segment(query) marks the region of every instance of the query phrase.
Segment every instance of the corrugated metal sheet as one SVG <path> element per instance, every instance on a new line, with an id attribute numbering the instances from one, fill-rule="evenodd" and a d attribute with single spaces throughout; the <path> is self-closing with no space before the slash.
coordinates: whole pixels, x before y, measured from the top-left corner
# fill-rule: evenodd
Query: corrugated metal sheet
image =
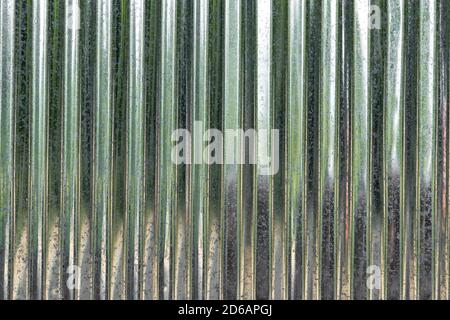
<path id="1" fill-rule="evenodd" d="M 0 298 L 7 299 L 356 299 L 448 299 L 450 291 L 449 152 L 449 120 L 450 2 L 442 0 L 128 0 L 0 0 L 0 36 Z M 194 137 L 203 133 L 193 122 L 202 121 L 207 129 L 279 129 L 279 172 L 274 175 L 263 175 L 261 164 L 216 164 L 176 165 L 171 161 L 173 130 L 187 127 Z M 266 135 L 255 145 L 256 150 L 276 143 Z M 241 150 L 232 147 L 224 152 L 236 156 Z"/>

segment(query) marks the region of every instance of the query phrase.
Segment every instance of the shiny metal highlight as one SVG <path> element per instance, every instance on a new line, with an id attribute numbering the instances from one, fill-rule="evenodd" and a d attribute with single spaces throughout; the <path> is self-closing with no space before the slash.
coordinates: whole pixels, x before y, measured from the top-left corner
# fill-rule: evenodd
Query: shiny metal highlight
<path id="1" fill-rule="evenodd" d="M 0 9 L 0 299 L 448 299 L 450 294 L 450 172 L 449 168 L 450 2 L 443 0 L 1 0 Z M 256 129 L 257 141 L 240 144 L 225 137 L 222 157 L 249 160 L 249 148 L 260 158 L 266 148 L 279 154 L 279 172 L 265 176 L 263 164 L 210 164 L 203 161 L 203 151 L 213 136 L 202 136 L 207 129 Z M 193 143 L 187 151 L 194 163 L 177 165 L 172 161 L 177 129 L 189 129 Z M 279 129 L 279 149 L 273 135 L 260 129 Z"/>

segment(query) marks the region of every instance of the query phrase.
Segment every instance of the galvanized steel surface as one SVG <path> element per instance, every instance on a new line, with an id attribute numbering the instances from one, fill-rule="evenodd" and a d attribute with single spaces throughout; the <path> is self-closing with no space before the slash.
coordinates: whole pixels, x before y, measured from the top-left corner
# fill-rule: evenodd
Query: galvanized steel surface
<path id="1" fill-rule="evenodd" d="M 449 141 L 450 2 L 440 0 L 70 0 L 0 0 L 0 299 L 448 299 L 450 294 Z M 202 134 L 193 122 L 202 121 L 208 129 L 279 129 L 279 172 L 274 175 L 263 175 L 260 164 L 213 164 L 177 165 L 172 162 L 172 133 L 178 128 L 188 128 L 194 137 Z M 268 136 L 257 140 L 256 150 L 276 143 Z M 235 156 L 242 151 L 236 147 L 225 150 Z"/>

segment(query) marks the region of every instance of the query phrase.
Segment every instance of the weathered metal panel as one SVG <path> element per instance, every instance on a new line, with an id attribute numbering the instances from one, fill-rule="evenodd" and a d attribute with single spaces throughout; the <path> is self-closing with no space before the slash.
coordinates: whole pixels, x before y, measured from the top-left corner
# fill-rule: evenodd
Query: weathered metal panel
<path id="1" fill-rule="evenodd" d="M 448 299 L 450 294 L 449 141 L 450 2 L 442 0 L 4 0 L 0 1 L 0 299 Z M 179 150 L 189 138 L 192 143 Z"/>

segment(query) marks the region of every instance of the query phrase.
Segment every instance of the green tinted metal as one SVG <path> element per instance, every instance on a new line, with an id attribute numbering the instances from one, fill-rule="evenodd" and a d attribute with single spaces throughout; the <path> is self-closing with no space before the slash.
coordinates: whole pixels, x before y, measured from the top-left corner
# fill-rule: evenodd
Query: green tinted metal
<path id="1" fill-rule="evenodd" d="M 449 299 L 450 290 L 449 147 L 450 2 L 441 0 L 163 0 L 1 0 L 0 11 L 0 299 Z M 189 132 L 190 147 L 177 154 L 176 146 L 183 141 L 178 132 Z M 277 169 L 270 173 L 264 161 L 268 149 Z M 223 133 L 223 150 L 211 149 Z M 193 160 L 177 164 L 177 158 Z"/>

